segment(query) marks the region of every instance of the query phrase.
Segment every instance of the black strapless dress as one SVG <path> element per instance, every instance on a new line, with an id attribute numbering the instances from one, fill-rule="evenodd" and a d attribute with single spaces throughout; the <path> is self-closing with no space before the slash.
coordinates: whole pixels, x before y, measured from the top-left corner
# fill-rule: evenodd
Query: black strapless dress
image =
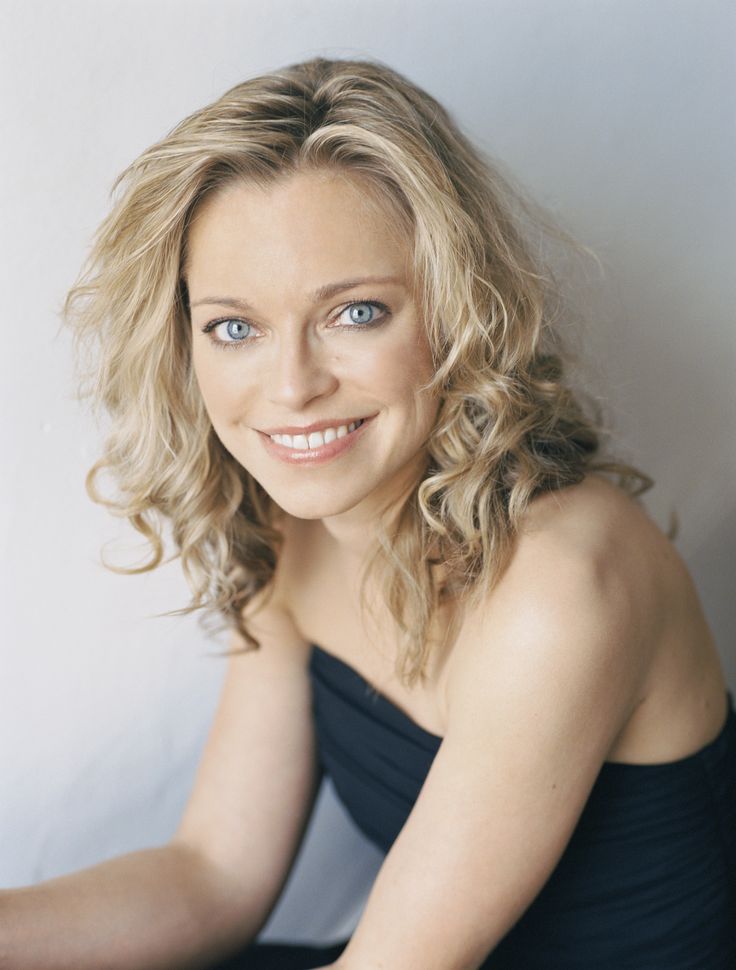
<path id="1" fill-rule="evenodd" d="M 692 756 L 672 762 L 647 766 L 605 761 L 566 849 L 542 890 L 483 966 L 493 970 L 736 970 L 736 715 L 730 691 L 727 720 L 717 738 Z M 309 661 L 314 693 L 314 712 L 322 762 L 348 812 L 367 837 L 387 852 L 408 817 L 443 738 L 423 730 L 344 662 L 316 646 Z"/>
<path id="2" fill-rule="evenodd" d="M 728 714 L 721 732 L 711 743 L 689 757 L 668 763 L 645 765 L 605 762 L 563 856 L 536 898 L 483 964 L 481 970 L 736 970 L 736 715 L 733 696 L 728 691 Z M 406 821 L 443 739 L 421 728 L 347 664 L 315 645 L 309 664 L 320 759 L 349 815 L 371 841 L 386 853 Z M 347 943 L 346 939 L 326 949 L 256 944 L 221 970 L 256 970 L 319 967 L 334 961 Z"/>

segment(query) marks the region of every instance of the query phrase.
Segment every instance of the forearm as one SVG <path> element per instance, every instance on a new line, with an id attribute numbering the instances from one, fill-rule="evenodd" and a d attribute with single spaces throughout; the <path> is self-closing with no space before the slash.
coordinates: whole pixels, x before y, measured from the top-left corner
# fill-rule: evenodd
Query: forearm
<path id="1" fill-rule="evenodd" d="M 236 905 L 236 894 L 229 895 L 196 853 L 179 844 L 127 854 L 84 870 L 30 887 L 0 891 L 0 966 L 5 970 L 141 970 L 164 970 L 202 967 L 231 947 L 248 943 L 258 932 L 262 918 L 254 904 L 250 918 L 246 907 Z"/>

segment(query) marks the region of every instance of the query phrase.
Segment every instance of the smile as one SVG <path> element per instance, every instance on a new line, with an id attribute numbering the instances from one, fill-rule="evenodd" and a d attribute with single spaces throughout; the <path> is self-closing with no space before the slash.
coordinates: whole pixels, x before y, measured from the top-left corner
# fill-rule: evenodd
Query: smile
<path id="1" fill-rule="evenodd" d="M 351 433 L 363 424 L 365 419 L 360 419 L 349 424 L 326 428 L 321 431 L 313 431 L 309 435 L 299 434 L 295 435 L 283 434 L 270 435 L 271 440 L 286 447 L 299 450 L 312 450 L 323 446 L 337 439 L 342 438 Z"/>
<path id="2" fill-rule="evenodd" d="M 339 424 L 306 434 L 269 434 L 259 431 L 259 436 L 269 454 L 275 458 L 292 465 L 320 465 L 348 452 L 359 442 L 375 415 L 344 424 Z"/>

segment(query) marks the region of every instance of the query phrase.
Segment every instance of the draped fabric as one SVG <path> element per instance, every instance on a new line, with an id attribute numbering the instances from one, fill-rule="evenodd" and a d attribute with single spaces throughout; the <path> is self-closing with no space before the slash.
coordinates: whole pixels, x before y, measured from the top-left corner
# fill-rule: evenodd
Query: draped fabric
<path id="1" fill-rule="evenodd" d="M 649 765 L 604 762 L 573 835 L 555 869 L 527 910 L 482 965 L 486 970 L 736 970 L 736 715 L 733 696 L 728 692 L 728 717 L 718 737 L 698 752 L 678 761 Z M 348 665 L 315 644 L 309 666 L 313 689 L 313 708 L 321 761 L 347 811 L 369 839 L 387 853 L 406 820 L 443 739 L 421 728 Z"/>

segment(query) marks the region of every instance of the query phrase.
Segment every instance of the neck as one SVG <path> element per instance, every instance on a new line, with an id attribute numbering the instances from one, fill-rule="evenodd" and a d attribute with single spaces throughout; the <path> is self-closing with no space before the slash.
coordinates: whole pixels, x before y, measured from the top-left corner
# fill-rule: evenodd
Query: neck
<path id="1" fill-rule="evenodd" d="M 378 548 L 377 532 L 380 527 L 390 535 L 397 526 L 401 512 L 416 483 L 417 468 L 413 466 L 407 469 L 400 481 L 394 483 L 390 497 L 375 495 L 371 496 L 355 507 L 344 512 L 321 519 L 321 525 L 332 541 L 336 554 L 353 565 L 359 566 L 367 562 Z"/>

